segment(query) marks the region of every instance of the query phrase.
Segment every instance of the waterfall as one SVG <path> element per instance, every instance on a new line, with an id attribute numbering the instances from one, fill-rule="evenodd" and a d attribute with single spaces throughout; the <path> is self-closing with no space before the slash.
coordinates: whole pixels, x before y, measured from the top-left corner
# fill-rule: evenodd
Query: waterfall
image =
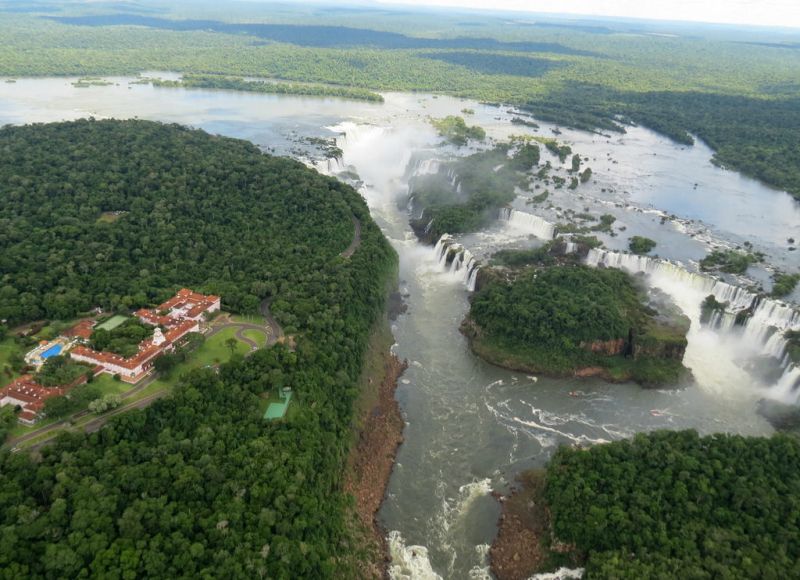
<path id="1" fill-rule="evenodd" d="M 712 295 L 725 306 L 725 312 L 714 312 L 708 326 L 722 336 L 737 338 L 741 346 L 757 356 L 771 357 L 777 361 L 783 373 L 778 382 L 769 389 L 768 396 L 785 402 L 796 403 L 800 398 L 800 367 L 792 363 L 787 351 L 788 343 L 785 332 L 800 330 L 800 312 L 791 306 L 758 295 L 743 288 L 732 285 L 707 275 L 688 271 L 680 265 L 666 260 L 597 249 L 591 249 L 586 259 L 588 265 L 618 268 L 633 273 L 643 273 L 649 275 L 653 285 L 662 288 L 674 297 L 686 314 L 690 314 L 706 296 Z M 736 325 L 737 315 L 747 315 L 740 318 L 741 327 Z"/>
<path id="2" fill-rule="evenodd" d="M 578 247 L 576 243 L 569 241 L 565 241 L 565 249 L 564 253 L 567 254 L 571 254 L 576 252 Z"/>
<path id="3" fill-rule="evenodd" d="M 643 273 L 658 276 L 662 276 L 676 281 L 700 292 L 705 296 L 713 294 L 718 301 L 726 303 L 729 311 L 736 312 L 750 308 L 757 299 L 757 295 L 739 287 L 721 281 L 707 275 L 690 272 L 678 264 L 666 260 L 644 256 L 614 252 L 600 249 L 591 249 L 587 257 L 587 263 L 591 266 L 604 266 L 621 269 L 634 273 Z"/>
<path id="4" fill-rule="evenodd" d="M 469 291 L 474 291 L 478 272 L 480 265 L 471 252 L 460 244 L 456 243 L 450 235 L 444 234 L 437 242 L 434 248 L 434 255 L 440 269 L 448 273 L 451 278 L 465 285 Z"/>
<path id="5" fill-rule="evenodd" d="M 341 157 L 332 157 L 327 159 L 328 168 L 328 172 L 330 175 L 334 175 L 343 171 L 344 169 L 344 165 Z"/>
<path id="6" fill-rule="evenodd" d="M 438 173 L 440 168 L 440 162 L 435 159 L 418 159 L 415 165 L 413 172 L 413 176 L 429 175 Z"/>
<path id="7" fill-rule="evenodd" d="M 499 220 L 508 222 L 510 226 L 533 235 L 538 238 L 546 240 L 552 240 L 555 236 L 555 225 L 535 215 L 508 208 L 500 208 Z"/>

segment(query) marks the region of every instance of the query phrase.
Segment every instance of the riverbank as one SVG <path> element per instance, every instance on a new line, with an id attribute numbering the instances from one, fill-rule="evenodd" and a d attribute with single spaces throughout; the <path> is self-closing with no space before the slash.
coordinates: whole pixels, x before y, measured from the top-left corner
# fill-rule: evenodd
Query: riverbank
<path id="1" fill-rule="evenodd" d="M 543 497 L 546 470 L 532 470 L 521 473 L 517 478 L 518 485 L 508 496 L 494 495 L 502 505 L 502 512 L 498 524 L 498 533 L 490 549 L 490 569 L 496 580 L 525 580 L 537 573 L 562 567 L 575 568 L 578 564 L 577 558 L 571 546 L 557 544 L 550 546 L 551 534 L 551 521 L 550 514 Z"/>
<path id="2" fill-rule="evenodd" d="M 468 316 L 459 329 L 467 339 L 471 352 L 489 364 L 512 371 L 545 376 L 552 378 L 597 378 L 613 384 L 634 382 L 645 388 L 677 388 L 692 381 L 691 373 L 676 359 L 660 359 L 651 358 L 640 360 L 619 356 L 598 358 L 598 364 L 587 365 L 543 366 L 531 362 L 534 357 L 529 353 L 516 351 L 510 347 L 497 344 L 483 336 L 480 327 Z"/>
<path id="3" fill-rule="evenodd" d="M 394 341 L 388 321 L 385 317 L 376 327 L 372 334 L 361 379 L 359 383 L 360 393 L 356 408 L 351 449 L 347 464 L 344 488 L 354 499 L 354 517 L 359 528 L 358 535 L 363 541 L 364 558 L 358 558 L 359 578 L 388 578 L 389 551 L 385 531 L 377 520 L 377 513 L 382 504 L 394 465 L 397 450 L 403 441 L 404 421 L 395 394 L 399 378 L 407 368 L 407 362 L 399 360 L 390 350 Z"/>

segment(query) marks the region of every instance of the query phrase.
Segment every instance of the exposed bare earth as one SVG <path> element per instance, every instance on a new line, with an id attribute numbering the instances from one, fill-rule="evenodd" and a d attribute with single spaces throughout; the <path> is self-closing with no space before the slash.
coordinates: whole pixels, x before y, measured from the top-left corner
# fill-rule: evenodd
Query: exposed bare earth
<path id="1" fill-rule="evenodd" d="M 383 501 L 395 460 L 396 452 L 403 439 L 404 422 L 395 395 L 398 380 L 407 367 L 407 361 L 401 361 L 395 356 L 387 352 L 383 362 L 383 378 L 378 388 L 377 397 L 372 408 L 364 408 L 359 435 L 349 458 L 345 490 L 356 498 L 356 515 L 363 526 L 370 531 L 371 553 L 382 554 L 383 562 L 375 561 L 364 563 L 361 578 L 387 578 L 388 548 L 384 531 L 377 520 L 377 513 Z"/>
<path id="2" fill-rule="evenodd" d="M 581 559 L 574 546 L 556 542 L 552 535 L 550 512 L 544 500 L 545 470 L 531 470 L 520 474 L 517 478 L 518 486 L 509 496 L 495 495 L 502 505 L 502 511 L 498 526 L 498 533 L 490 549 L 490 565 L 492 573 L 499 580 L 525 580 L 537 573 L 549 571 L 566 564 L 573 568 L 581 565 Z"/>
<path id="3" fill-rule="evenodd" d="M 546 507 L 540 498 L 543 481 L 541 475 L 522 482 L 522 487 L 513 491 L 509 497 L 497 496 L 502 505 L 502 511 L 498 526 L 498 534 L 490 549 L 490 559 L 491 571 L 498 580 L 523 580 L 529 578 L 541 568 L 546 556 L 541 541 L 542 535 L 549 526 L 549 518 Z"/>

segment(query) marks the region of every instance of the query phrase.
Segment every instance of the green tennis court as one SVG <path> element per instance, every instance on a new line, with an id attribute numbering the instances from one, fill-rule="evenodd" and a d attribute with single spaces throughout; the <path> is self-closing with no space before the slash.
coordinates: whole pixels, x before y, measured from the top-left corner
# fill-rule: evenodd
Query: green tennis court
<path id="1" fill-rule="evenodd" d="M 121 315 L 116 315 L 111 318 L 98 326 L 95 328 L 110 331 L 124 323 L 129 318 Z"/>
<path id="2" fill-rule="evenodd" d="M 269 420 L 274 420 L 282 418 L 285 416 L 289 403 L 292 397 L 292 393 L 290 391 L 286 396 L 284 401 L 270 403 L 265 412 L 263 418 Z"/>

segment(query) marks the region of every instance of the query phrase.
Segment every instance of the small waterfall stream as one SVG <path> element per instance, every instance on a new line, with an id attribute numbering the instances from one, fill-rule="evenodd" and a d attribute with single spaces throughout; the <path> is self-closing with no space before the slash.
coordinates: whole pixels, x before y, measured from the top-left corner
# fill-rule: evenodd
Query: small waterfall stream
<path id="1" fill-rule="evenodd" d="M 501 208 L 499 215 L 499 219 L 508 223 L 510 226 L 526 232 L 544 240 L 551 240 L 555 238 L 556 230 L 555 225 L 535 215 L 509 208 Z"/>

